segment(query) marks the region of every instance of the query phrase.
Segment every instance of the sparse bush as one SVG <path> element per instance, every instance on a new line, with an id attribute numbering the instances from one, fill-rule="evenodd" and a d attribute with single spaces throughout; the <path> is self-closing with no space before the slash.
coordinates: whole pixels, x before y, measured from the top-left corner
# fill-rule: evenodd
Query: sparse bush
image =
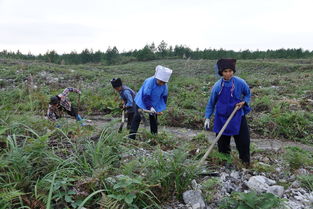
<path id="1" fill-rule="evenodd" d="M 259 194 L 255 192 L 243 193 L 237 192 L 233 192 L 230 197 L 224 199 L 220 205 L 219 208 L 232 209 L 248 209 L 263 208 L 261 209 L 283 208 L 282 204 L 283 200 L 270 193 L 263 193 Z"/>
<path id="2" fill-rule="evenodd" d="M 201 189 L 201 190 L 204 194 L 204 196 L 207 202 L 210 202 L 213 198 L 215 192 L 216 192 L 219 182 L 218 178 L 211 178 L 201 183 L 202 188 Z"/>
<path id="3" fill-rule="evenodd" d="M 286 147 L 286 150 L 283 156 L 284 159 L 287 163 L 291 169 L 297 169 L 303 166 L 313 165 L 313 154 L 300 148 L 296 147 Z"/>
<path id="4" fill-rule="evenodd" d="M 302 186 L 306 188 L 309 192 L 312 192 L 313 190 L 313 174 L 309 174 L 309 175 L 298 176 L 298 178 L 300 181 Z"/>

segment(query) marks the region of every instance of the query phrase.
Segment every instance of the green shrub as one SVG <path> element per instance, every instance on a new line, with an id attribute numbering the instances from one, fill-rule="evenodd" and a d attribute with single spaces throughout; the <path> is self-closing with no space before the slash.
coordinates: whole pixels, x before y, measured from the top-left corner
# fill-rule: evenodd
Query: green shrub
<path id="1" fill-rule="evenodd" d="M 219 184 L 219 179 L 217 178 L 211 178 L 201 183 L 202 188 L 201 189 L 203 193 L 206 200 L 206 201 L 210 202 L 212 200 L 215 193 Z"/>
<path id="2" fill-rule="evenodd" d="M 191 180 L 197 176 L 197 169 L 195 164 L 188 163 L 187 158 L 188 154 L 182 150 L 178 149 L 174 150 L 172 154 L 167 154 L 158 149 L 154 154 L 152 159 L 147 160 L 144 164 L 144 171 L 147 177 L 147 181 L 153 184 L 160 184 L 160 187 L 156 187 L 155 190 L 152 190 L 160 200 L 166 200 L 172 194 L 173 194 L 180 198 L 181 193 L 185 191 L 190 184 Z"/>
<path id="3" fill-rule="evenodd" d="M 298 147 L 286 147 L 286 150 L 284 154 L 283 153 L 283 158 L 287 164 L 288 164 L 291 169 L 297 169 L 303 166 L 313 165 L 313 156 L 311 152 L 307 151 L 304 150 Z"/>
<path id="4" fill-rule="evenodd" d="M 263 193 L 259 194 L 255 192 L 243 193 L 237 192 L 233 192 L 230 197 L 225 198 L 220 205 L 219 208 L 232 209 L 257 209 L 255 208 L 265 209 L 282 208 L 282 199 L 281 199 L 270 193 Z"/>
<path id="5" fill-rule="evenodd" d="M 258 112 L 267 112 L 271 110 L 272 102 L 272 98 L 271 100 L 269 96 L 262 96 L 264 97 L 260 97 L 256 98 L 254 102 L 253 103 L 253 110 L 257 111 Z"/>
<path id="6" fill-rule="evenodd" d="M 312 192 L 313 190 L 313 174 L 309 174 L 309 175 L 298 176 L 298 179 L 301 183 L 302 187 L 305 187 L 308 191 Z"/>

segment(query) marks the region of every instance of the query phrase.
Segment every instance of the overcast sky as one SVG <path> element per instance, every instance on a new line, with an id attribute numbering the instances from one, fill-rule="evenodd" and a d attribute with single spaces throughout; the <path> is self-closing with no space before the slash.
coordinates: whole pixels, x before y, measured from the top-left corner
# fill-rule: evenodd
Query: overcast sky
<path id="1" fill-rule="evenodd" d="M 185 45 L 193 49 L 218 48 L 237 50 L 260 50 L 286 48 L 300 48 L 313 50 L 313 0 L 168 0 L 48 0 L 0 0 L 0 52 L 4 49 L 11 51 L 19 50 L 24 53 L 30 52 L 34 54 L 43 53 L 53 49 L 60 53 L 67 53 L 75 50 L 79 52 L 86 48 L 96 50 L 106 51 L 109 46 L 116 46 L 120 52 L 141 48 L 153 42 L 157 45 L 163 40 L 170 45 Z"/>

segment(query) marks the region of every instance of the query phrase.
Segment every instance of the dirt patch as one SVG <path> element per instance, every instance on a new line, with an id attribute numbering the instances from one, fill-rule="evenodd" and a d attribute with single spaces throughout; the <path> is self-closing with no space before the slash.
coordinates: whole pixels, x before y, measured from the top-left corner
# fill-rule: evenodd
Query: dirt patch
<path id="1" fill-rule="evenodd" d="M 312 146 L 303 144 L 298 142 L 283 140 L 273 139 L 269 139 L 253 138 L 252 137 L 251 142 L 255 144 L 257 149 L 262 150 L 275 150 L 284 149 L 284 147 L 289 146 L 294 146 L 299 147 L 305 150 L 313 151 L 313 147 Z M 204 134 L 210 144 L 213 142 L 216 136 L 215 132 L 199 130 L 176 127 L 160 126 L 159 127 L 159 132 L 165 132 L 182 139 L 190 141 L 191 140 L 199 134 Z M 110 122 L 111 124 L 113 120 L 119 121 L 119 119 L 110 118 L 102 118 L 101 120 L 101 117 L 94 116 L 89 119 L 93 118 L 93 125 L 100 129 L 101 128 L 108 124 Z M 235 147 L 235 144 L 233 139 L 230 145 Z M 115 128 L 118 129 L 118 123 Z M 140 127 L 144 127 L 143 123 Z M 145 128 L 149 129 L 149 127 Z"/>

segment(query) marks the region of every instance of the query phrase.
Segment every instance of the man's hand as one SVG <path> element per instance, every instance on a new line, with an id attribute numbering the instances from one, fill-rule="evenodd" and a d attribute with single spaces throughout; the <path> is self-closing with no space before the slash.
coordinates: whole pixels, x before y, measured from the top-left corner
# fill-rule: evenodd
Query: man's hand
<path id="1" fill-rule="evenodd" d="M 62 102 L 65 98 L 65 96 L 61 94 L 58 95 L 58 96 Z"/>
<path id="2" fill-rule="evenodd" d="M 207 117 L 207 119 L 205 119 L 204 128 L 205 130 L 209 130 L 210 126 L 210 121 Z"/>
<path id="3" fill-rule="evenodd" d="M 156 110 L 152 107 L 151 106 L 150 110 L 152 114 L 155 114 L 156 112 Z"/>
<path id="4" fill-rule="evenodd" d="M 245 104 L 244 100 L 243 102 L 240 102 L 235 105 L 239 107 L 239 109 L 243 107 Z"/>

